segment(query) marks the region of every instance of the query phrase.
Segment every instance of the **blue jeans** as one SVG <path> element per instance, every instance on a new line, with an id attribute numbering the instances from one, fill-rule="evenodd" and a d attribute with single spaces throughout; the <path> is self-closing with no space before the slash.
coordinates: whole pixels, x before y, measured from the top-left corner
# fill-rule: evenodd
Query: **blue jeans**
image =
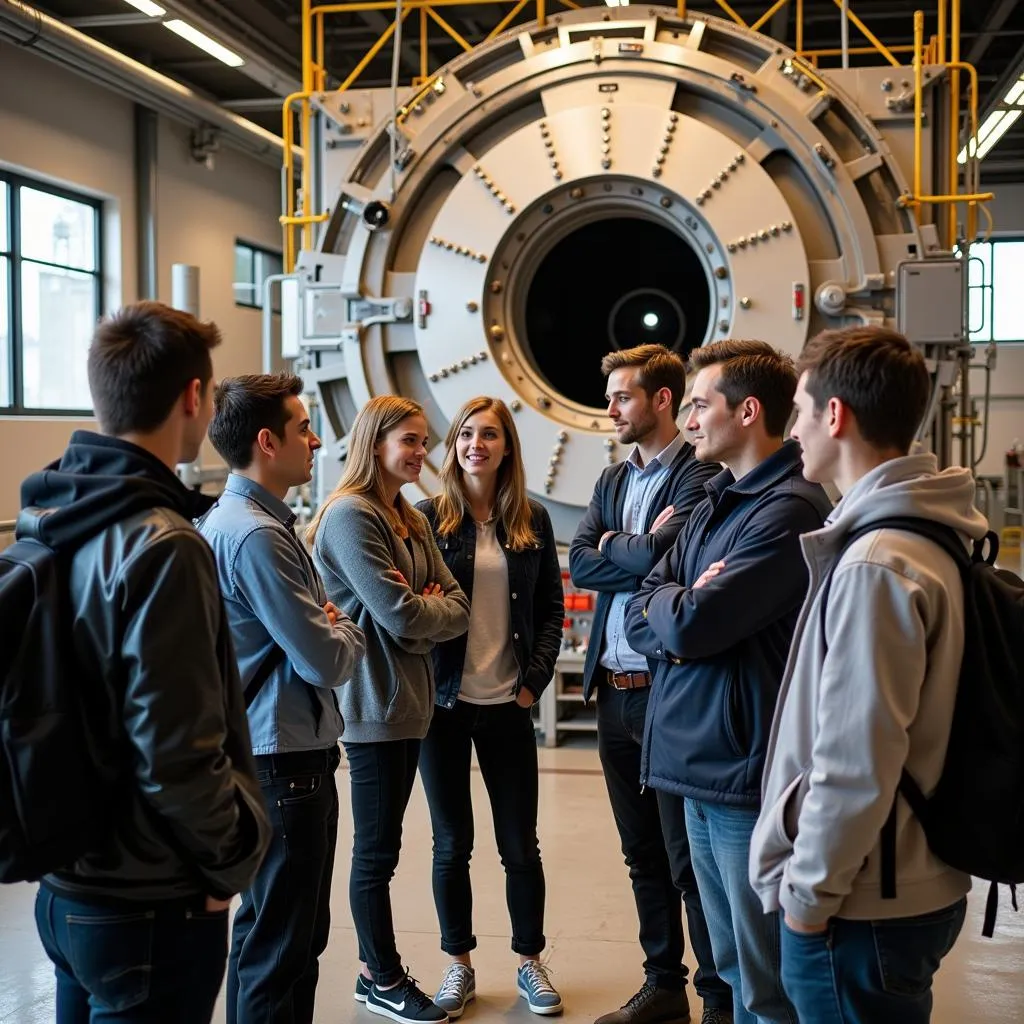
<path id="1" fill-rule="evenodd" d="M 928 1024 L 932 1008 L 932 979 L 943 957 L 950 951 L 960 933 L 966 913 L 966 898 L 942 910 L 916 917 L 871 921 L 862 921 L 834 918 L 826 932 L 815 935 L 797 934 L 783 925 L 782 936 L 783 982 L 798 1012 L 801 1024 Z"/>
<path id="2" fill-rule="evenodd" d="M 765 914 L 749 882 L 749 854 L 751 837 L 759 811 L 685 798 L 685 814 L 693 864 L 710 934 L 715 963 L 719 973 L 733 990 L 735 1024 L 796 1024 L 797 1017 L 785 994 L 781 977 L 780 931 L 778 914 Z"/>
<path id="3" fill-rule="evenodd" d="M 118 899 L 103 906 L 62 897 L 42 886 L 37 895 L 35 917 L 42 945 L 55 966 L 57 979 L 56 1022 L 62 1024 L 206 1024 L 211 1020 L 224 972 L 227 953 L 228 911 L 206 912 L 204 896 L 152 904 Z"/>
<path id="4" fill-rule="evenodd" d="M 273 840 L 252 886 L 245 894 L 235 916 L 227 982 L 227 1024 L 312 1024 L 320 955 L 325 951 L 330 931 L 330 900 L 338 824 L 338 795 L 334 776 L 341 758 L 337 744 L 321 750 L 256 756 L 255 760 L 261 788 L 273 828 Z"/>

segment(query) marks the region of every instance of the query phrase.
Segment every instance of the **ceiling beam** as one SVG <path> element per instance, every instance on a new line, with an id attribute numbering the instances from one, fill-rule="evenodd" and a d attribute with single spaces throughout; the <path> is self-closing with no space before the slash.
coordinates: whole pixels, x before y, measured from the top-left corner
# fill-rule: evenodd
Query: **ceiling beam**
<path id="1" fill-rule="evenodd" d="M 155 19 L 141 13 L 126 13 L 122 14 L 96 15 L 76 17 L 65 19 L 65 23 L 76 29 L 101 28 L 153 24 Z"/>
<path id="2" fill-rule="evenodd" d="M 1018 0 L 999 0 L 990 9 L 981 27 L 980 33 L 975 40 L 966 58 L 967 62 L 977 66 L 992 42 L 1001 31 L 1005 23 L 1018 4 Z"/>

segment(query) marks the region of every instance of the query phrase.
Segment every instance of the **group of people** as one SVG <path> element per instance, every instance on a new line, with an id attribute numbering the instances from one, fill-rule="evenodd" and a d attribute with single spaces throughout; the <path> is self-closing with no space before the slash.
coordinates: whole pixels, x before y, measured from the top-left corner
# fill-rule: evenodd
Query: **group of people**
<path id="1" fill-rule="evenodd" d="M 89 378 L 100 432 L 76 432 L 61 460 L 23 484 L 23 516 L 46 510 L 47 542 L 68 552 L 71 607 L 83 677 L 106 696 L 127 797 L 102 845 L 42 881 L 35 909 L 40 938 L 56 968 L 58 1024 L 210 1021 L 226 968 L 229 1024 L 311 1024 L 319 967 L 329 937 L 331 884 L 338 830 L 339 736 L 348 760 L 354 839 L 348 892 L 360 958 L 353 996 L 375 1014 L 410 1024 L 459 1018 L 476 993 L 470 859 L 475 835 L 469 766 L 475 749 L 504 869 L 518 992 L 534 1014 L 558 1014 L 564 1006 L 543 961 L 545 882 L 537 834 L 538 766 L 530 708 L 553 678 L 564 618 L 561 570 L 549 515 L 528 493 L 514 416 L 498 398 L 472 398 L 451 421 L 436 496 L 412 507 L 401 490 L 419 481 L 431 438 L 423 408 L 397 395 L 372 398 L 351 423 L 342 478 L 301 538 L 286 494 L 309 480 L 318 447 L 298 377 L 283 374 L 211 379 L 217 327 L 151 301 L 128 307 L 99 324 L 89 352 Z M 814 1024 L 916 1024 L 930 1019 L 932 976 L 962 927 L 969 879 L 936 860 L 907 807 L 896 815 L 899 885 L 895 898 L 881 898 L 878 842 L 905 765 L 926 791 L 938 780 L 949 735 L 963 632 L 959 569 L 927 538 L 886 527 L 844 546 L 844 537 L 877 514 L 934 518 L 973 540 L 986 532 L 967 470 L 938 471 L 934 457 L 910 452 L 931 388 L 922 357 L 897 333 L 860 327 L 815 338 L 796 365 L 764 342 L 723 341 L 695 351 L 688 421 L 677 428 L 687 377 L 681 357 L 654 344 L 607 355 L 608 417 L 630 457 L 603 472 L 568 554 L 573 583 L 599 593 L 584 673 L 584 700 L 596 699 L 600 760 L 635 897 L 646 980 L 638 992 L 596 1024 L 683 1024 L 690 1020 L 681 910 L 685 906 L 704 1024 L 757 1021 Z M 424 786 L 433 830 L 433 893 L 448 967 L 431 997 L 410 974 L 397 948 L 390 888 L 417 768 Z M 231 471 L 217 500 L 184 488 L 173 468 L 196 457 L 206 434 Z M 835 509 L 820 484 L 832 482 L 844 496 Z M 228 949 L 228 907 L 240 895 Z"/>

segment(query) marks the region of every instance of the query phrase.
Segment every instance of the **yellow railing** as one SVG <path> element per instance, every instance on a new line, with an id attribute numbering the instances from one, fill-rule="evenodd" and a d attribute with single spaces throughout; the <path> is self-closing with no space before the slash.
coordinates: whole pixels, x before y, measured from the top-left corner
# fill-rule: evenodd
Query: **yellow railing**
<path id="1" fill-rule="evenodd" d="M 901 66 L 896 54 L 911 54 L 914 67 L 915 115 L 915 162 L 912 194 L 904 197 L 903 204 L 917 210 L 926 204 L 949 209 L 939 230 L 948 249 L 957 242 L 957 205 L 967 204 L 967 239 L 974 239 L 977 229 L 977 212 L 994 194 L 969 190 L 977 180 L 977 161 L 969 156 L 965 172 L 966 192 L 960 193 L 957 157 L 960 150 L 961 72 L 967 74 L 970 82 L 969 105 L 972 138 L 977 137 L 978 79 L 974 68 L 960 60 L 960 0 L 936 0 L 937 33 L 924 43 L 924 12 L 914 13 L 914 45 L 887 47 L 846 4 L 847 18 L 870 45 L 845 48 L 804 49 L 804 0 L 794 0 L 796 52 L 805 64 L 817 68 L 821 60 L 847 55 L 878 55 L 895 67 Z M 328 219 L 328 213 L 313 213 L 312 161 L 304 157 L 301 174 L 301 209 L 297 209 L 294 187 L 295 167 L 293 150 L 295 111 L 299 121 L 299 148 L 305 157 L 309 150 L 313 96 L 327 89 L 324 21 L 327 15 L 395 11 L 395 0 L 362 0 L 314 5 L 313 0 L 302 0 L 302 91 L 288 96 L 283 105 L 284 165 L 284 212 L 280 219 L 284 235 L 284 264 L 287 271 L 293 270 L 299 246 L 313 247 L 315 225 Z M 923 64 L 945 65 L 949 70 L 950 108 L 948 194 L 922 195 Z M 509 0 L 403 0 L 402 23 L 414 11 L 418 11 L 419 73 L 412 86 L 428 86 L 431 74 L 428 40 L 430 23 L 436 24 L 465 51 L 473 47 L 438 11 L 442 8 L 504 3 Z M 338 87 L 338 92 L 350 89 L 397 31 L 394 18 Z M 496 38 L 531 7 L 536 21 L 543 25 L 547 17 L 546 0 L 518 0 L 484 40 Z M 749 26 L 727 0 L 714 0 L 720 10 L 737 25 L 757 31 L 792 1 L 776 0 Z M 576 10 L 582 6 L 574 0 L 555 0 L 561 7 Z M 679 17 L 687 15 L 687 0 L 675 0 Z M 844 10 L 843 0 L 833 0 L 837 8 Z M 819 88 L 828 89 L 824 82 L 816 78 Z"/>

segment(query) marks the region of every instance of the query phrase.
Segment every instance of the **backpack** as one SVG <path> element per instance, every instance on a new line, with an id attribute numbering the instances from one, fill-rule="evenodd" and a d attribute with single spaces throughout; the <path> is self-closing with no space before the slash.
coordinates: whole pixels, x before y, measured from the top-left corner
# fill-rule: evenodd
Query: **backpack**
<path id="1" fill-rule="evenodd" d="M 33 880 L 70 864 L 93 847 L 108 828 L 112 798 L 111 785 L 101 777 L 93 729 L 97 687 L 90 688 L 75 656 L 72 639 L 72 617 L 67 582 L 67 552 L 59 554 L 36 539 L 19 539 L 0 553 L 0 868 L 0 883 Z"/>
<path id="2" fill-rule="evenodd" d="M 933 793 L 927 797 L 904 767 L 898 789 L 921 824 L 934 855 L 952 867 L 991 882 L 982 935 L 992 936 L 998 900 L 998 884 L 1009 884 L 1016 910 L 1016 884 L 1024 882 L 1024 581 L 1008 570 L 995 569 L 999 538 L 991 531 L 968 553 L 957 531 L 932 521 L 908 516 L 875 520 L 850 533 L 824 584 L 820 626 L 824 635 L 825 612 L 834 569 L 846 548 L 866 533 L 889 527 L 925 536 L 953 558 L 960 571 L 964 592 L 964 647 L 949 744 L 941 777 Z M 881 882 L 883 898 L 896 898 L 896 809 L 895 802 L 881 836 Z"/>

